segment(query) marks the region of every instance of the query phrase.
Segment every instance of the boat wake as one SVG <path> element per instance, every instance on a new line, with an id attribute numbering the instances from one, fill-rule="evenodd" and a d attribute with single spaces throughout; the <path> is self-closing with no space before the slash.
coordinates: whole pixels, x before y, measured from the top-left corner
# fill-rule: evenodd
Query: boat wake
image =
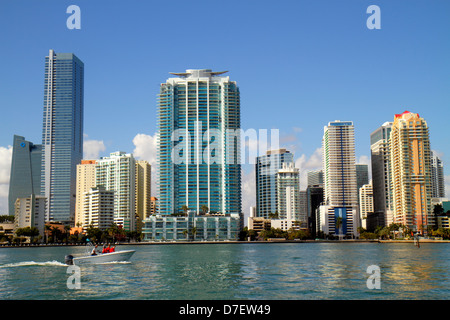
<path id="1" fill-rule="evenodd" d="M 0 268 L 8 268 L 19 267 L 38 266 L 60 266 L 67 267 L 67 265 L 58 261 L 53 260 L 53 261 L 40 262 L 30 261 L 25 261 L 21 262 L 13 263 L 2 265 L 0 265 Z"/>
<path id="2" fill-rule="evenodd" d="M 95 263 L 98 265 L 115 264 L 131 264 L 131 262 L 129 261 L 111 261 L 107 262 L 103 262 Z"/>

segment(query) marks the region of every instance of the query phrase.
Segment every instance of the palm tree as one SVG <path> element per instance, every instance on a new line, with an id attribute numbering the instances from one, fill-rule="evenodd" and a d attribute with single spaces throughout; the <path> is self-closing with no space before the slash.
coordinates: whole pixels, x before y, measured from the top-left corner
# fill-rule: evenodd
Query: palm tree
<path id="1" fill-rule="evenodd" d="M 70 225 L 66 225 L 64 226 L 66 241 L 66 245 L 68 242 L 68 236 L 69 238 L 71 228 Z"/>
<path id="2" fill-rule="evenodd" d="M 181 209 L 185 214 L 187 217 L 187 213 L 189 209 L 186 205 L 183 205 L 181 208 Z"/>
<path id="3" fill-rule="evenodd" d="M 188 230 L 184 229 L 186 230 L 183 230 L 183 234 L 186 238 L 187 241 L 188 239 L 187 240 L 188 236 Z"/>
<path id="4" fill-rule="evenodd" d="M 194 226 L 191 230 L 191 231 L 195 242 L 195 237 L 197 232 L 197 228 L 195 227 Z"/>
<path id="5" fill-rule="evenodd" d="M 204 205 L 202 205 L 200 211 L 201 209 L 202 214 L 206 214 L 209 210 L 208 206 Z"/>
<path id="6" fill-rule="evenodd" d="M 51 226 L 46 224 L 45 227 L 44 235 L 45 237 L 45 242 L 48 243 L 48 239 L 51 228 Z"/>

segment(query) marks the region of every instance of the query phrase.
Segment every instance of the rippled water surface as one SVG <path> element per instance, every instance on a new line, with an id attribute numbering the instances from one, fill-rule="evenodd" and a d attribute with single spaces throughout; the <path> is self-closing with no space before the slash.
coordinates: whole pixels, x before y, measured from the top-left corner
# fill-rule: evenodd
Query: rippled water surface
<path id="1" fill-rule="evenodd" d="M 448 299 L 450 284 L 450 244 L 423 244 L 417 249 L 413 244 L 343 243 L 285 243 L 281 244 L 197 244 L 120 246 L 120 249 L 135 249 L 136 252 L 129 262 L 81 266 L 81 289 L 68 289 L 67 281 L 71 274 L 63 261 L 66 254 L 80 254 L 86 250 L 82 247 L 0 248 L 0 299 L 168 299 L 172 300 L 207 299 L 278 299 L 356 299 Z M 367 284 L 368 277 L 367 268 L 373 264 L 380 268 L 380 289 L 368 289 Z"/>

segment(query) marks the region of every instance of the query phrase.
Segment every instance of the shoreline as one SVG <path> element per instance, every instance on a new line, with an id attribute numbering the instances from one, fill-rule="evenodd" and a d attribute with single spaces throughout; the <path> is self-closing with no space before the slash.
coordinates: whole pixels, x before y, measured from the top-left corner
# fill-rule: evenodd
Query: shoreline
<path id="1" fill-rule="evenodd" d="M 360 239 L 334 240 L 284 240 L 272 239 L 274 240 L 258 241 L 186 241 L 170 241 L 134 242 L 116 243 L 116 245 L 121 246 L 128 245 L 132 246 L 149 245 L 191 245 L 214 244 L 282 244 L 287 243 L 291 244 L 294 243 L 298 244 L 303 243 L 378 243 L 382 244 L 399 243 L 414 243 L 416 240 L 381 240 L 377 239 L 371 240 Z M 32 244 L 10 245 L 0 245 L 0 248 L 30 248 L 53 247 L 82 247 L 88 244 L 65 244 L 61 243 L 59 244 Z M 419 239 L 419 244 L 426 243 L 450 243 L 450 240 Z"/>

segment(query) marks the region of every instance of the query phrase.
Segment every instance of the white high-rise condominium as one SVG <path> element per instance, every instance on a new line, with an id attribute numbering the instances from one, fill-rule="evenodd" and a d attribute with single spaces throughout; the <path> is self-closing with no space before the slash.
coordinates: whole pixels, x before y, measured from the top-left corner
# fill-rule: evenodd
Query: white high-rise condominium
<path id="1" fill-rule="evenodd" d="M 319 223 L 321 231 L 325 234 L 339 235 L 353 237 L 358 235 L 357 229 L 360 224 L 359 218 L 358 197 L 355 157 L 355 148 L 354 127 L 353 122 L 336 120 L 324 127 L 323 146 L 324 197 L 324 204 L 320 208 L 320 214 Z"/>
<path id="2" fill-rule="evenodd" d="M 370 183 L 362 186 L 359 190 L 360 215 L 361 225 L 364 229 L 367 229 L 367 219 L 369 214 L 374 212 L 373 207 L 373 195 L 372 180 Z"/>
<path id="3" fill-rule="evenodd" d="M 102 187 L 91 188 L 91 189 L 83 194 L 83 216 L 84 220 L 82 225 L 84 230 L 85 230 L 90 226 L 97 228 L 104 231 L 109 228 L 114 221 L 114 191 L 106 190 Z"/>
<path id="4" fill-rule="evenodd" d="M 132 154 L 118 151 L 118 152 L 111 153 L 109 157 L 104 157 L 97 161 L 96 170 L 96 176 L 97 186 L 100 186 L 107 190 L 115 191 L 114 204 L 114 222 L 118 225 L 129 231 L 135 231 L 136 226 L 135 215 L 135 160 Z"/>
<path id="5" fill-rule="evenodd" d="M 300 217 L 300 190 L 299 169 L 294 167 L 294 163 L 283 163 L 282 168 L 278 170 L 276 177 L 277 197 L 277 210 L 279 218 L 282 219 L 293 220 L 306 222 L 306 217 Z"/>

